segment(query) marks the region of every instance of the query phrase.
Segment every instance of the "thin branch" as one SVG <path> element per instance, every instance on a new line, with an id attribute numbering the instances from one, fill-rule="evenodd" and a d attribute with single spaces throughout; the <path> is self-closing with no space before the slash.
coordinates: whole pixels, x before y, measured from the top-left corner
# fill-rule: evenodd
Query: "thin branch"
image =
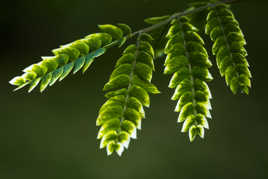
<path id="1" fill-rule="evenodd" d="M 190 14 L 196 13 L 204 10 L 208 8 L 213 8 L 221 4 L 228 3 L 233 3 L 240 0 L 224 0 L 214 3 L 210 3 L 204 6 L 199 7 L 192 10 L 187 10 L 183 12 L 179 12 L 174 14 L 169 18 L 166 20 L 159 23 L 138 31 L 133 33 L 131 36 L 131 37 L 136 35 L 140 33 L 143 33 L 150 32 L 158 28 L 167 24 L 172 21 L 172 20 L 177 18 L 183 16 Z"/>
<path id="2" fill-rule="evenodd" d="M 138 35 L 143 33 L 147 33 L 159 28 L 168 24 L 174 19 L 179 18 L 179 17 L 195 13 L 202 11 L 208 8 L 213 8 L 221 4 L 228 4 L 235 3 L 242 0 L 223 0 L 218 2 L 212 3 L 208 3 L 207 5 L 203 6 L 190 10 L 188 10 L 181 12 L 176 13 L 171 16 L 167 19 L 157 24 L 155 24 L 151 26 L 137 31 L 125 37 L 123 37 L 129 39 L 134 37 Z M 117 45 L 122 41 L 120 40 L 118 40 L 111 43 L 104 47 L 105 48 L 107 49 L 113 47 Z"/>

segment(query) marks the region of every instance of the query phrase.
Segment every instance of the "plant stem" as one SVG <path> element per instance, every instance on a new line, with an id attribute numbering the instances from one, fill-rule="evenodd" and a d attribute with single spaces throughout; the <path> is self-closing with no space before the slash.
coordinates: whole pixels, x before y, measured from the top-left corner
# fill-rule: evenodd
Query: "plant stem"
<path id="1" fill-rule="evenodd" d="M 137 31 L 125 37 L 123 37 L 129 39 L 134 37 L 138 35 L 143 33 L 147 33 L 159 28 L 170 23 L 172 20 L 180 17 L 183 16 L 190 14 L 196 13 L 204 10 L 208 8 L 213 8 L 221 4 L 227 4 L 234 3 L 239 1 L 241 0 L 224 0 L 213 3 L 208 3 L 207 5 L 196 8 L 191 10 L 187 10 L 182 12 L 179 12 L 174 14 L 167 19 L 157 24 L 155 24 L 151 26 Z M 108 49 L 109 48 L 113 47 L 117 45 L 121 42 L 121 40 L 117 40 L 105 46 L 104 48 Z"/>

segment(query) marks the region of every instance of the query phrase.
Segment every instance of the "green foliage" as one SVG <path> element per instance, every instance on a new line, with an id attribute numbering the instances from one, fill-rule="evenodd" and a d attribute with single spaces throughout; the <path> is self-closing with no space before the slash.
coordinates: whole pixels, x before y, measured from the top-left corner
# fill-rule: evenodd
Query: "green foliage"
<path id="1" fill-rule="evenodd" d="M 149 107 L 150 105 L 149 93 L 155 94 L 159 93 L 158 89 L 151 83 L 152 75 L 154 68 L 153 62 L 154 52 L 150 42 L 144 40 L 145 37 L 152 39 L 149 34 L 143 34 L 139 39 L 137 45 L 129 45 L 125 50 L 122 56 L 118 60 L 109 80 L 105 85 L 103 90 L 107 92 L 105 95 L 108 99 L 100 109 L 96 124 L 101 127 L 98 134 L 98 139 L 101 139 L 100 148 L 106 148 L 108 156 L 115 152 L 120 156 L 124 150 L 128 148 L 131 138 L 136 140 L 137 133 L 137 129 L 141 129 L 141 124 L 142 120 L 145 116 L 143 106 Z"/>
<path id="2" fill-rule="evenodd" d="M 154 25 L 155 24 L 161 23 L 161 22 L 166 20 L 170 18 L 170 16 L 168 15 L 165 16 L 155 17 L 146 18 L 144 21 L 148 24 Z"/>
<path id="3" fill-rule="evenodd" d="M 96 58 L 102 55 L 106 52 L 107 48 L 113 41 L 117 40 L 122 41 L 119 43 L 123 46 L 124 36 L 131 34 L 131 30 L 129 26 L 125 24 L 118 24 L 118 26 L 111 25 L 107 24 L 108 25 L 99 25 L 99 27 L 102 32 L 89 35 L 84 38 L 68 44 L 60 46 L 60 48 L 52 50 L 54 56 L 48 57 L 42 57 L 42 61 L 38 63 L 32 65 L 28 67 L 23 70 L 24 74 L 20 76 L 13 78 L 9 83 L 13 85 L 18 86 L 15 91 L 20 89 L 28 85 L 30 86 L 28 92 L 31 92 L 40 82 L 40 91 L 43 92 L 47 87 L 55 84 L 57 80 L 61 81 L 69 75 L 73 70 L 73 74 L 75 74 L 82 69 L 83 74 L 90 67 L 94 60 Z"/>
<path id="4" fill-rule="evenodd" d="M 169 27 L 169 23 L 165 25 L 164 25 L 161 27 L 150 32 L 151 36 L 156 40 L 153 42 L 153 46 L 155 50 L 156 56 L 156 58 L 158 58 L 164 55 L 164 54 L 163 50 L 167 41 L 167 39 L 165 37 L 167 30 L 168 32 Z M 166 16 L 154 17 L 147 18 L 144 20 L 146 24 L 153 25 L 158 24 L 168 20 L 171 16 L 169 15 L 164 15 Z"/>
<path id="5" fill-rule="evenodd" d="M 99 110 L 96 125 L 100 127 L 97 138 L 101 140 L 100 148 L 106 148 L 108 156 L 116 152 L 120 157 L 124 150 L 128 148 L 131 139 L 137 139 L 137 129 L 141 129 L 141 123 L 145 116 L 144 107 L 150 107 L 150 94 L 156 94 L 160 93 L 156 86 L 151 83 L 152 77 L 155 70 L 154 60 L 166 54 L 164 74 L 172 75 L 168 88 L 176 89 L 171 99 L 178 102 L 174 111 L 179 113 L 178 122 L 183 123 L 181 132 L 188 132 L 190 141 L 194 141 L 197 135 L 204 139 L 205 129 L 209 129 L 208 120 L 211 116 L 210 112 L 211 108 L 210 100 L 212 96 L 207 83 L 214 79 L 208 70 L 212 65 L 201 35 L 207 33 L 213 42 L 212 52 L 216 57 L 216 61 L 221 75 L 225 76 L 226 82 L 234 94 L 240 92 L 248 94 L 251 86 L 251 75 L 246 58 L 247 52 L 245 48 L 246 42 L 238 23 L 228 5 L 217 0 L 199 0 L 195 0 L 186 11 L 165 16 L 146 18 L 145 22 L 151 26 L 134 32 L 127 24 L 108 25 L 98 25 L 101 32 L 89 35 L 81 39 L 52 50 L 54 56 L 48 57 L 42 57 L 42 61 L 25 68 L 22 75 L 14 78 L 9 82 L 16 87 L 15 91 L 29 85 L 29 93 L 40 84 L 41 93 L 48 87 L 66 78 L 71 73 L 75 74 L 80 71 L 84 72 L 89 68 L 96 58 L 104 54 L 112 47 L 122 47 L 132 38 L 138 36 L 136 44 L 128 44 L 117 62 L 108 82 L 104 86 L 106 101 Z"/>
<path id="6" fill-rule="evenodd" d="M 222 76 L 225 76 L 226 83 L 230 88 L 235 95 L 240 92 L 248 94 L 251 86 L 251 80 L 250 82 L 251 74 L 248 68 L 249 66 L 246 58 L 247 52 L 244 46 L 246 45 L 246 41 L 237 21 L 235 18 L 228 5 L 220 5 L 215 8 L 211 9 L 207 17 L 207 22 L 205 30 L 206 34 L 210 35 L 211 40 L 215 42 L 214 43 L 212 49 L 213 55 L 217 56 L 216 57 L 217 65 Z"/>
<path id="7" fill-rule="evenodd" d="M 172 24 L 166 37 L 169 39 L 165 48 L 165 52 L 167 55 L 165 62 L 165 67 L 164 74 L 173 74 L 169 84 L 169 88 L 176 88 L 174 95 L 172 96 L 172 100 L 179 100 L 174 112 L 180 112 L 178 119 L 179 124 L 183 122 L 183 126 L 181 132 L 188 132 L 191 143 L 198 135 L 202 138 L 204 138 L 204 128 L 208 129 L 208 123 L 207 118 L 211 118 L 210 111 L 211 107 L 210 100 L 211 96 L 210 91 L 206 83 L 213 79 L 209 71 L 208 70 L 212 65 L 208 58 L 207 50 L 203 46 L 204 42 L 198 33 L 198 30 L 191 24 L 189 19 L 184 16 L 177 20 L 172 20 Z"/>
<path id="8" fill-rule="evenodd" d="M 191 23 L 195 24 L 195 28 L 196 26 L 199 30 L 200 35 L 201 33 L 203 34 L 205 30 L 206 20 L 207 15 L 209 11 L 208 9 L 205 9 L 201 11 L 196 13 L 190 14 L 191 15 L 187 16 L 191 18 Z M 189 5 L 189 9 L 187 10 L 193 10 L 204 6 L 208 4 L 208 2 L 204 1 L 194 1 L 194 2 L 187 4 Z"/>

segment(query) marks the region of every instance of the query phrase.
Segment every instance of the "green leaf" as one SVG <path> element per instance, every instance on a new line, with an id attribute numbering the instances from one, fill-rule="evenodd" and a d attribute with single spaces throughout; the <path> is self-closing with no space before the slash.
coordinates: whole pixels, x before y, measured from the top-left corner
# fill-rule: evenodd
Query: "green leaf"
<path id="1" fill-rule="evenodd" d="M 112 98 L 116 98 L 119 97 L 119 96 L 113 96 L 115 97 L 111 98 L 104 103 L 101 107 L 99 111 L 99 113 L 102 113 L 107 107 L 112 106 L 120 106 L 126 102 L 124 101 L 119 101 Z M 120 98 L 122 96 L 125 100 L 125 98 L 122 94 L 121 96 L 120 94 Z"/>
<path id="2" fill-rule="evenodd" d="M 44 77 L 43 78 L 40 85 L 40 92 L 42 93 L 48 86 L 51 81 L 53 75 L 51 74 L 53 73 L 49 73 Z"/>
<path id="3" fill-rule="evenodd" d="M 94 61 L 94 58 L 92 57 L 88 58 L 90 57 L 87 57 L 84 64 L 82 71 L 82 73 L 85 73 Z"/>
<path id="4" fill-rule="evenodd" d="M 63 69 L 63 72 L 60 78 L 59 77 L 59 81 L 61 81 L 68 76 L 71 72 L 74 66 L 74 62 L 72 62 L 70 63 L 65 65 Z"/>
<path id="5" fill-rule="evenodd" d="M 222 46 L 226 46 L 226 41 L 224 36 L 220 36 L 222 37 L 217 38 L 213 45 L 212 49 L 213 55 L 216 55 L 219 50 Z"/>
<path id="6" fill-rule="evenodd" d="M 123 31 L 119 28 L 116 26 L 108 24 L 104 25 L 98 25 L 99 29 L 103 32 L 110 34 L 113 38 L 114 39 L 118 40 L 122 38 L 123 36 Z"/>
<path id="7" fill-rule="evenodd" d="M 55 59 L 59 66 L 63 66 L 68 63 L 69 59 L 69 56 L 65 54 L 60 54 L 56 56 L 56 59 Z"/>
<path id="8" fill-rule="evenodd" d="M 171 88 L 176 88 L 183 80 L 188 79 L 188 81 L 191 77 L 191 75 L 189 71 L 189 67 L 181 67 L 178 71 L 174 73 L 171 79 L 168 87 Z"/>
<path id="9" fill-rule="evenodd" d="M 134 123 L 130 121 L 126 120 L 124 120 L 121 124 L 121 128 L 124 132 L 125 131 L 130 135 L 133 133 L 136 127 Z"/>
<path id="10" fill-rule="evenodd" d="M 208 55 L 201 52 L 193 52 L 189 53 L 189 59 L 191 64 L 194 65 L 206 68 L 208 68 L 212 67 L 212 64 L 208 57 Z"/>
<path id="11" fill-rule="evenodd" d="M 130 94 L 130 96 L 137 98 L 145 107 L 149 107 L 150 105 L 150 99 L 149 95 L 145 89 L 139 86 L 135 85 L 131 86 L 129 94 Z"/>
<path id="12" fill-rule="evenodd" d="M 208 70 L 209 69 L 203 68 L 201 68 L 197 66 L 194 66 L 192 69 L 192 75 L 196 78 L 200 79 L 204 81 L 212 81 L 213 79 L 212 75 L 210 73 Z"/>
<path id="13" fill-rule="evenodd" d="M 150 34 L 146 33 L 143 33 L 141 34 L 139 39 L 142 41 L 146 41 L 150 43 L 152 43 L 154 40 L 152 36 Z"/>
<path id="14" fill-rule="evenodd" d="M 90 48 L 91 51 L 94 51 L 102 47 L 103 43 L 102 39 L 101 38 L 98 34 L 92 34 L 90 35 L 85 37 L 85 39 L 84 39 L 87 44 Z"/>
<path id="15" fill-rule="evenodd" d="M 199 31 L 196 27 L 191 24 L 187 22 L 185 23 L 183 23 L 180 28 L 184 31 L 186 32 L 187 31 L 191 31 L 198 32 Z"/>
<path id="16" fill-rule="evenodd" d="M 26 80 L 25 82 L 25 78 L 18 76 L 16 77 L 15 77 L 11 80 L 9 82 L 11 85 L 20 86 L 24 84 L 25 84 Z"/>
<path id="17" fill-rule="evenodd" d="M 120 129 L 120 120 L 121 119 L 115 118 L 113 119 L 112 119 L 103 124 L 103 125 L 100 129 L 98 133 L 98 135 L 97 139 L 101 139 L 102 137 L 110 131 L 116 131 Z"/>
<path id="18" fill-rule="evenodd" d="M 112 79 L 107 83 L 105 85 L 103 89 L 103 91 L 115 90 L 116 89 L 127 87 L 129 84 L 129 77 L 130 76 L 126 75 L 122 74 L 124 75 L 120 75 Z"/>
<path id="19" fill-rule="evenodd" d="M 66 44 L 68 45 L 64 45 L 57 49 L 52 50 L 53 54 L 56 55 L 61 55 L 63 54 L 68 55 L 70 60 L 73 61 L 77 59 L 78 59 L 78 58 L 80 54 L 79 50 L 78 50 L 75 48 L 71 47 L 71 44 Z"/>
<path id="20" fill-rule="evenodd" d="M 203 102 L 204 103 L 209 102 L 209 97 L 207 93 L 203 91 L 197 91 L 199 90 L 195 91 L 195 100 L 198 102 Z"/>
<path id="21" fill-rule="evenodd" d="M 209 111 L 210 108 L 208 103 L 204 103 L 198 102 L 196 105 L 197 114 L 198 113 L 202 114 L 202 115 L 207 117 L 211 117 L 211 115 Z"/>
<path id="22" fill-rule="evenodd" d="M 181 28 L 177 22 L 176 20 L 176 23 L 172 24 L 172 25 L 169 29 L 168 34 L 167 32 L 166 38 L 170 39 L 174 36 L 178 34 L 177 33 L 181 31 Z"/>
<path id="23" fill-rule="evenodd" d="M 90 66 L 93 62 L 94 59 L 102 55 L 106 52 L 106 49 L 105 48 L 101 48 L 92 52 L 88 55 L 87 54 L 86 58 L 83 68 L 83 73 L 85 73 L 85 72 Z"/>
<path id="24" fill-rule="evenodd" d="M 55 84 L 57 80 L 61 77 L 64 71 L 64 67 L 60 67 L 62 68 L 59 68 L 53 72 L 52 77 L 52 78 L 49 85 L 51 86 Z"/>
<path id="25" fill-rule="evenodd" d="M 224 33 L 221 27 L 220 26 L 216 26 L 218 27 L 213 28 L 211 32 L 210 31 L 210 36 L 211 40 L 215 41 L 217 38 L 224 35 Z"/>
<path id="26" fill-rule="evenodd" d="M 177 43 L 173 45 L 169 48 L 168 46 L 166 50 L 165 48 L 165 53 L 168 54 L 172 54 L 180 56 L 178 55 L 184 55 L 185 53 L 185 48 L 184 44 L 180 43 Z"/>
<path id="27" fill-rule="evenodd" d="M 19 86 L 13 90 L 13 92 L 17 91 L 23 88 L 29 84 L 31 83 L 29 81 Z"/>
<path id="28" fill-rule="evenodd" d="M 146 64 L 138 62 L 138 63 L 136 64 L 135 71 L 140 78 L 148 82 L 151 82 L 152 76 L 152 69 Z"/>
<path id="29" fill-rule="evenodd" d="M 37 78 L 30 84 L 30 86 L 28 92 L 29 93 L 35 89 L 38 85 L 41 80 L 41 77 Z"/>
<path id="30" fill-rule="evenodd" d="M 92 51 L 96 50 L 102 47 L 103 46 L 110 44 L 112 41 L 112 36 L 110 34 L 106 33 L 94 33 L 96 34 L 91 34 L 85 37 L 85 39 L 83 39 L 91 48 L 90 47 L 91 51 Z"/>
<path id="31" fill-rule="evenodd" d="M 19 86 L 13 90 L 13 92 L 17 91 L 23 88 L 29 84 L 30 84 L 30 81 L 27 82 Z"/>
<path id="32" fill-rule="evenodd" d="M 195 108 L 195 107 L 192 102 L 191 102 L 187 103 L 187 104 L 182 107 L 184 108 L 182 108 L 178 118 L 178 122 L 180 123 L 186 120 L 188 116 L 190 116 L 194 114 L 196 109 Z M 184 125 L 184 126 L 182 130 L 182 132 L 186 132 L 186 130 L 187 132 L 186 127 L 191 124 L 189 120 Z"/>
<path id="33" fill-rule="evenodd" d="M 150 43 L 146 41 L 141 41 L 139 46 L 139 50 L 147 52 L 149 54 L 154 58 L 154 54 L 155 56 L 154 51 L 154 50 Z"/>
<path id="34" fill-rule="evenodd" d="M 137 49 L 136 45 L 132 44 L 128 46 L 123 52 L 123 54 L 131 53 L 134 54 L 136 53 Z"/>
<path id="35" fill-rule="evenodd" d="M 102 138 L 100 147 L 101 149 L 106 147 L 108 144 L 108 143 L 117 139 L 117 132 L 115 131 L 110 131 Z"/>
<path id="36" fill-rule="evenodd" d="M 42 62 L 41 61 L 42 65 L 46 66 L 46 68 L 48 69 L 48 73 L 49 72 L 53 71 L 57 69 L 59 65 L 57 61 L 57 59 L 58 57 L 53 56 L 51 57 L 42 57 L 43 61 Z"/>
<path id="37" fill-rule="evenodd" d="M 240 42 L 244 45 L 246 45 L 246 42 L 244 38 L 243 34 L 236 32 L 230 32 L 229 34 L 228 32 L 227 39 L 230 44 L 233 42 Z"/>
<path id="38" fill-rule="evenodd" d="M 39 65 L 35 64 L 32 65 L 24 69 L 23 72 L 24 72 L 28 73 L 33 72 L 37 74 L 37 76 L 43 76 L 46 72 L 47 71 L 45 67 L 44 68 L 43 70 Z"/>
<path id="39" fill-rule="evenodd" d="M 225 76 L 226 83 L 234 94 L 237 94 L 238 92 L 247 93 L 249 92 L 248 86 L 246 86 L 251 84 L 250 80 L 251 74 L 248 68 L 248 63 L 245 57 L 248 55 L 244 47 L 246 45 L 246 41 L 237 21 L 232 13 L 228 8 L 223 6 L 210 12 L 207 18 L 208 19 L 207 26 L 207 33 L 210 33 L 210 37 L 214 42 L 212 49 L 213 54 L 216 55 L 217 66 L 218 66 L 221 76 Z M 212 14 L 217 14 L 217 16 L 213 17 Z M 242 75 L 244 80 L 240 80 Z"/>
<path id="40" fill-rule="evenodd" d="M 130 64 L 123 64 L 119 66 L 113 71 L 113 72 L 110 77 L 110 81 L 111 80 L 118 76 L 123 74 L 127 75 L 131 75 L 130 74 L 132 70 L 132 65 Z"/>
<path id="41" fill-rule="evenodd" d="M 102 111 L 101 110 L 97 119 L 96 125 L 98 126 L 102 125 L 108 121 L 109 121 L 114 118 L 120 118 L 122 114 L 123 110 L 123 107 L 121 105 L 118 105 L 114 106 L 108 106 L 104 109 Z"/>
<path id="42" fill-rule="evenodd" d="M 195 119 L 194 119 L 196 124 L 199 126 L 203 127 L 204 128 L 209 129 L 208 121 L 207 121 L 206 117 L 202 114 L 198 113 L 200 114 L 195 115 Z"/>
<path id="43" fill-rule="evenodd" d="M 167 56 L 165 63 L 165 67 L 166 66 L 164 70 L 164 74 L 171 74 L 179 70 L 184 67 L 187 67 L 188 69 L 189 63 L 188 58 L 182 55 L 178 55 L 180 56 L 176 56 L 170 57 L 172 56 Z"/>
<path id="44" fill-rule="evenodd" d="M 193 85 L 190 79 L 184 79 L 176 88 L 174 93 L 171 99 L 175 101 L 176 100 L 178 100 L 183 93 L 190 91 L 192 91 L 193 87 Z"/>
<path id="45" fill-rule="evenodd" d="M 80 52 L 81 56 L 83 56 L 89 53 L 90 48 L 84 40 L 78 40 L 76 41 L 72 43 L 71 42 L 71 47 L 75 48 L 76 49 Z"/>
<path id="46" fill-rule="evenodd" d="M 187 49 L 189 53 L 198 51 L 198 52 L 208 55 L 206 50 L 203 45 L 197 42 L 189 41 L 191 42 L 187 42 Z"/>
<path id="47" fill-rule="evenodd" d="M 193 93 L 191 92 L 185 92 L 180 98 L 175 109 L 175 112 L 180 112 L 183 107 L 187 104 L 191 102 L 193 102 L 194 98 Z"/>
<path id="48" fill-rule="evenodd" d="M 201 126 L 191 126 L 191 128 L 189 130 L 189 136 L 190 142 L 193 142 L 197 135 L 198 135 L 202 138 L 204 138 L 204 132 L 205 134 L 204 130 L 205 131 L 203 127 Z"/>
<path id="49" fill-rule="evenodd" d="M 137 58 L 136 58 L 138 62 L 141 62 L 148 65 L 149 66 L 154 70 L 155 70 L 154 61 L 153 57 L 149 54 L 148 53 L 143 51 L 139 51 L 137 55 Z"/>
<path id="50" fill-rule="evenodd" d="M 164 16 L 158 17 L 151 17 L 144 20 L 147 24 L 153 24 L 151 25 L 156 24 L 157 24 L 170 18 L 170 16 L 168 15 Z"/>
<path id="51" fill-rule="evenodd" d="M 209 35 L 213 29 L 213 28 L 217 26 L 221 26 L 227 24 L 231 24 L 235 26 L 235 25 L 239 25 L 239 23 L 231 16 L 221 16 L 220 18 L 218 17 L 212 18 L 211 20 L 207 21 L 206 27 L 205 30 L 206 34 L 208 34 Z"/>
<path id="52" fill-rule="evenodd" d="M 119 143 L 120 143 L 127 149 L 129 145 L 130 140 L 130 136 L 127 132 L 123 131 L 121 131 L 118 136 L 118 139 Z"/>
<path id="53" fill-rule="evenodd" d="M 132 64 L 135 59 L 136 59 L 134 54 L 132 53 L 126 53 L 124 54 L 118 59 L 115 67 L 118 67 L 119 65 L 126 64 Z"/>
<path id="54" fill-rule="evenodd" d="M 199 128 L 196 126 L 191 126 L 189 130 L 189 136 L 190 142 L 193 142 L 196 137 L 197 136 L 199 132 Z"/>
<path id="55" fill-rule="evenodd" d="M 134 75 L 133 80 L 133 84 L 137 85 L 143 88 L 148 92 L 154 94 L 159 94 L 160 92 L 155 85 L 152 84 L 148 82 L 141 80 L 138 76 Z"/>
<path id="56" fill-rule="evenodd" d="M 124 37 L 120 40 L 120 42 L 118 46 L 120 48 L 126 43 L 127 39 L 128 38 Z"/>
<path id="57" fill-rule="evenodd" d="M 186 41 L 193 41 L 199 43 L 203 45 L 205 44 L 204 41 L 197 32 L 193 31 L 187 31 L 184 38 L 185 38 Z"/>
<path id="58" fill-rule="evenodd" d="M 165 52 L 167 56 L 165 62 L 165 67 L 164 74 L 173 74 L 169 84 L 169 88 L 176 88 L 171 100 L 178 100 L 175 111 L 180 113 L 178 119 L 179 123 L 183 122 L 181 132 L 189 132 L 189 136 L 191 143 L 197 135 L 204 137 L 204 126 L 208 129 L 208 124 L 205 116 L 212 117 L 209 111 L 211 108 L 210 100 L 211 96 L 209 89 L 205 81 L 210 81 L 213 79 L 208 69 L 213 65 L 208 58 L 208 54 L 204 46 L 204 42 L 198 33 L 198 29 L 190 24 L 190 19 L 186 17 L 183 17 L 179 20 L 173 20 L 172 24 L 167 35 L 168 41 L 165 48 Z"/>
<path id="59" fill-rule="evenodd" d="M 144 118 L 145 118 L 145 114 L 141 101 L 137 100 L 139 99 L 135 97 L 131 97 L 128 99 L 127 106 L 128 107 L 134 109 L 139 112 L 140 112 L 141 116 Z"/>
<path id="60" fill-rule="evenodd" d="M 173 50 L 175 44 L 181 44 L 180 46 L 181 48 L 184 43 L 184 37 L 180 34 L 182 33 L 178 33 L 175 35 L 170 39 L 168 41 L 165 48 L 165 53 L 167 54 L 171 51 Z"/>
<path id="61" fill-rule="evenodd" d="M 27 81 L 31 81 L 35 79 L 36 79 L 37 75 L 35 72 L 26 72 L 28 73 L 24 73 L 22 76 L 22 78 L 23 78 Z"/>
<path id="62" fill-rule="evenodd" d="M 125 119 L 134 123 L 136 127 L 138 126 L 141 121 L 142 117 L 140 113 L 134 109 L 130 108 L 127 108 L 124 113 L 124 117 Z"/>
<path id="63" fill-rule="evenodd" d="M 84 56 L 80 57 L 79 59 L 75 61 L 75 66 L 74 67 L 73 74 L 75 74 L 82 68 L 85 63 L 85 61 L 86 61 Z"/>
<path id="64" fill-rule="evenodd" d="M 110 91 L 104 96 L 108 99 L 100 109 L 96 124 L 97 126 L 101 126 L 98 137 L 101 141 L 101 148 L 106 147 L 108 154 L 109 155 L 116 151 L 119 156 L 123 153 L 124 148 L 128 148 L 129 143 L 131 138 L 136 139 L 137 135 L 137 129 L 141 129 L 141 121 L 145 116 L 143 106 L 149 107 L 150 103 L 150 98 L 148 93 L 159 93 L 158 89 L 151 83 L 153 67 L 154 67 L 153 60 L 154 51 L 150 43 L 146 41 L 141 41 L 136 45 L 129 45 L 124 52 L 121 58 L 117 61 L 116 66 L 110 77 L 109 81 L 105 85 L 103 89 L 105 91 Z M 112 131 L 116 132 L 117 136 L 108 140 L 105 136 Z"/>
<path id="65" fill-rule="evenodd" d="M 216 17 L 227 16 L 233 16 L 233 14 L 229 9 L 225 8 L 221 8 L 219 9 L 211 10 L 208 15 L 206 20 L 208 21 Z"/>
<path id="66" fill-rule="evenodd" d="M 122 30 L 122 31 L 125 36 L 131 34 L 132 32 L 132 30 L 130 26 L 126 24 L 120 23 L 116 25 Z"/>
<path id="67" fill-rule="evenodd" d="M 111 91 L 105 94 L 106 99 L 107 98 L 110 98 L 114 96 L 121 95 L 126 95 L 128 90 L 125 88 L 123 88 L 118 90 L 112 91 Z"/>

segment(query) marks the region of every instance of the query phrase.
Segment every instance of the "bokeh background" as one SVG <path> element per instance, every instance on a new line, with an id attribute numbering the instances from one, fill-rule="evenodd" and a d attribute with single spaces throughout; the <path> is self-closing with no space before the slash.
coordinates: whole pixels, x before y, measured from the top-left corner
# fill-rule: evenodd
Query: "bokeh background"
<path id="1" fill-rule="evenodd" d="M 151 108 L 146 111 L 147 119 L 143 121 L 143 130 L 138 133 L 138 139 L 131 142 L 130 148 L 120 158 L 116 156 L 107 157 L 105 151 L 98 149 L 99 144 L 96 139 L 98 129 L 94 126 L 98 110 L 105 100 L 102 89 L 112 70 L 116 60 L 120 54 L 120 50 L 115 49 L 98 59 L 85 75 L 80 74 L 66 78 L 63 82 L 58 83 L 41 95 L 37 90 L 29 95 L 25 90 L 13 93 L 8 81 L 13 77 L 20 74 L 24 67 L 40 60 L 39 56 L 49 56 L 51 49 L 97 31 L 96 24 L 121 22 L 131 24 L 133 28 L 137 30 L 145 26 L 142 20 L 146 17 L 164 15 L 183 10 L 186 6 L 186 1 L 180 0 L 77 0 L 73 1 L 65 0 L 23 0 L 1 3 L 0 10 L 1 41 L 0 48 L 0 178 L 7 179 L 89 179 L 120 178 L 135 179 L 140 178 L 167 179 L 182 178 L 180 179 L 211 178 L 224 179 L 228 178 L 247 179 L 268 179 L 268 152 L 267 133 L 268 123 L 267 114 L 268 88 L 267 81 L 268 75 L 267 43 L 268 39 L 267 8 L 268 3 L 264 1 L 247 1 L 234 5 L 233 9 L 247 38 L 248 44 L 249 59 L 253 76 L 253 88 L 249 96 L 239 95 L 233 96 L 214 66 L 212 70 L 215 79 L 210 85 L 214 97 L 212 101 L 213 109 L 213 120 L 209 121 L 211 130 L 206 131 L 206 138 L 190 144 L 186 135 L 180 133 L 180 126 L 176 122 L 178 114 L 173 112 L 176 103 L 169 100 L 174 91 L 167 88 L 169 77 L 161 74 L 163 70 L 163 59 L 156 60 L 157 72 L 154 76 L 153 82 L 159 86 L 162 94 L 151 98 Z"/>

